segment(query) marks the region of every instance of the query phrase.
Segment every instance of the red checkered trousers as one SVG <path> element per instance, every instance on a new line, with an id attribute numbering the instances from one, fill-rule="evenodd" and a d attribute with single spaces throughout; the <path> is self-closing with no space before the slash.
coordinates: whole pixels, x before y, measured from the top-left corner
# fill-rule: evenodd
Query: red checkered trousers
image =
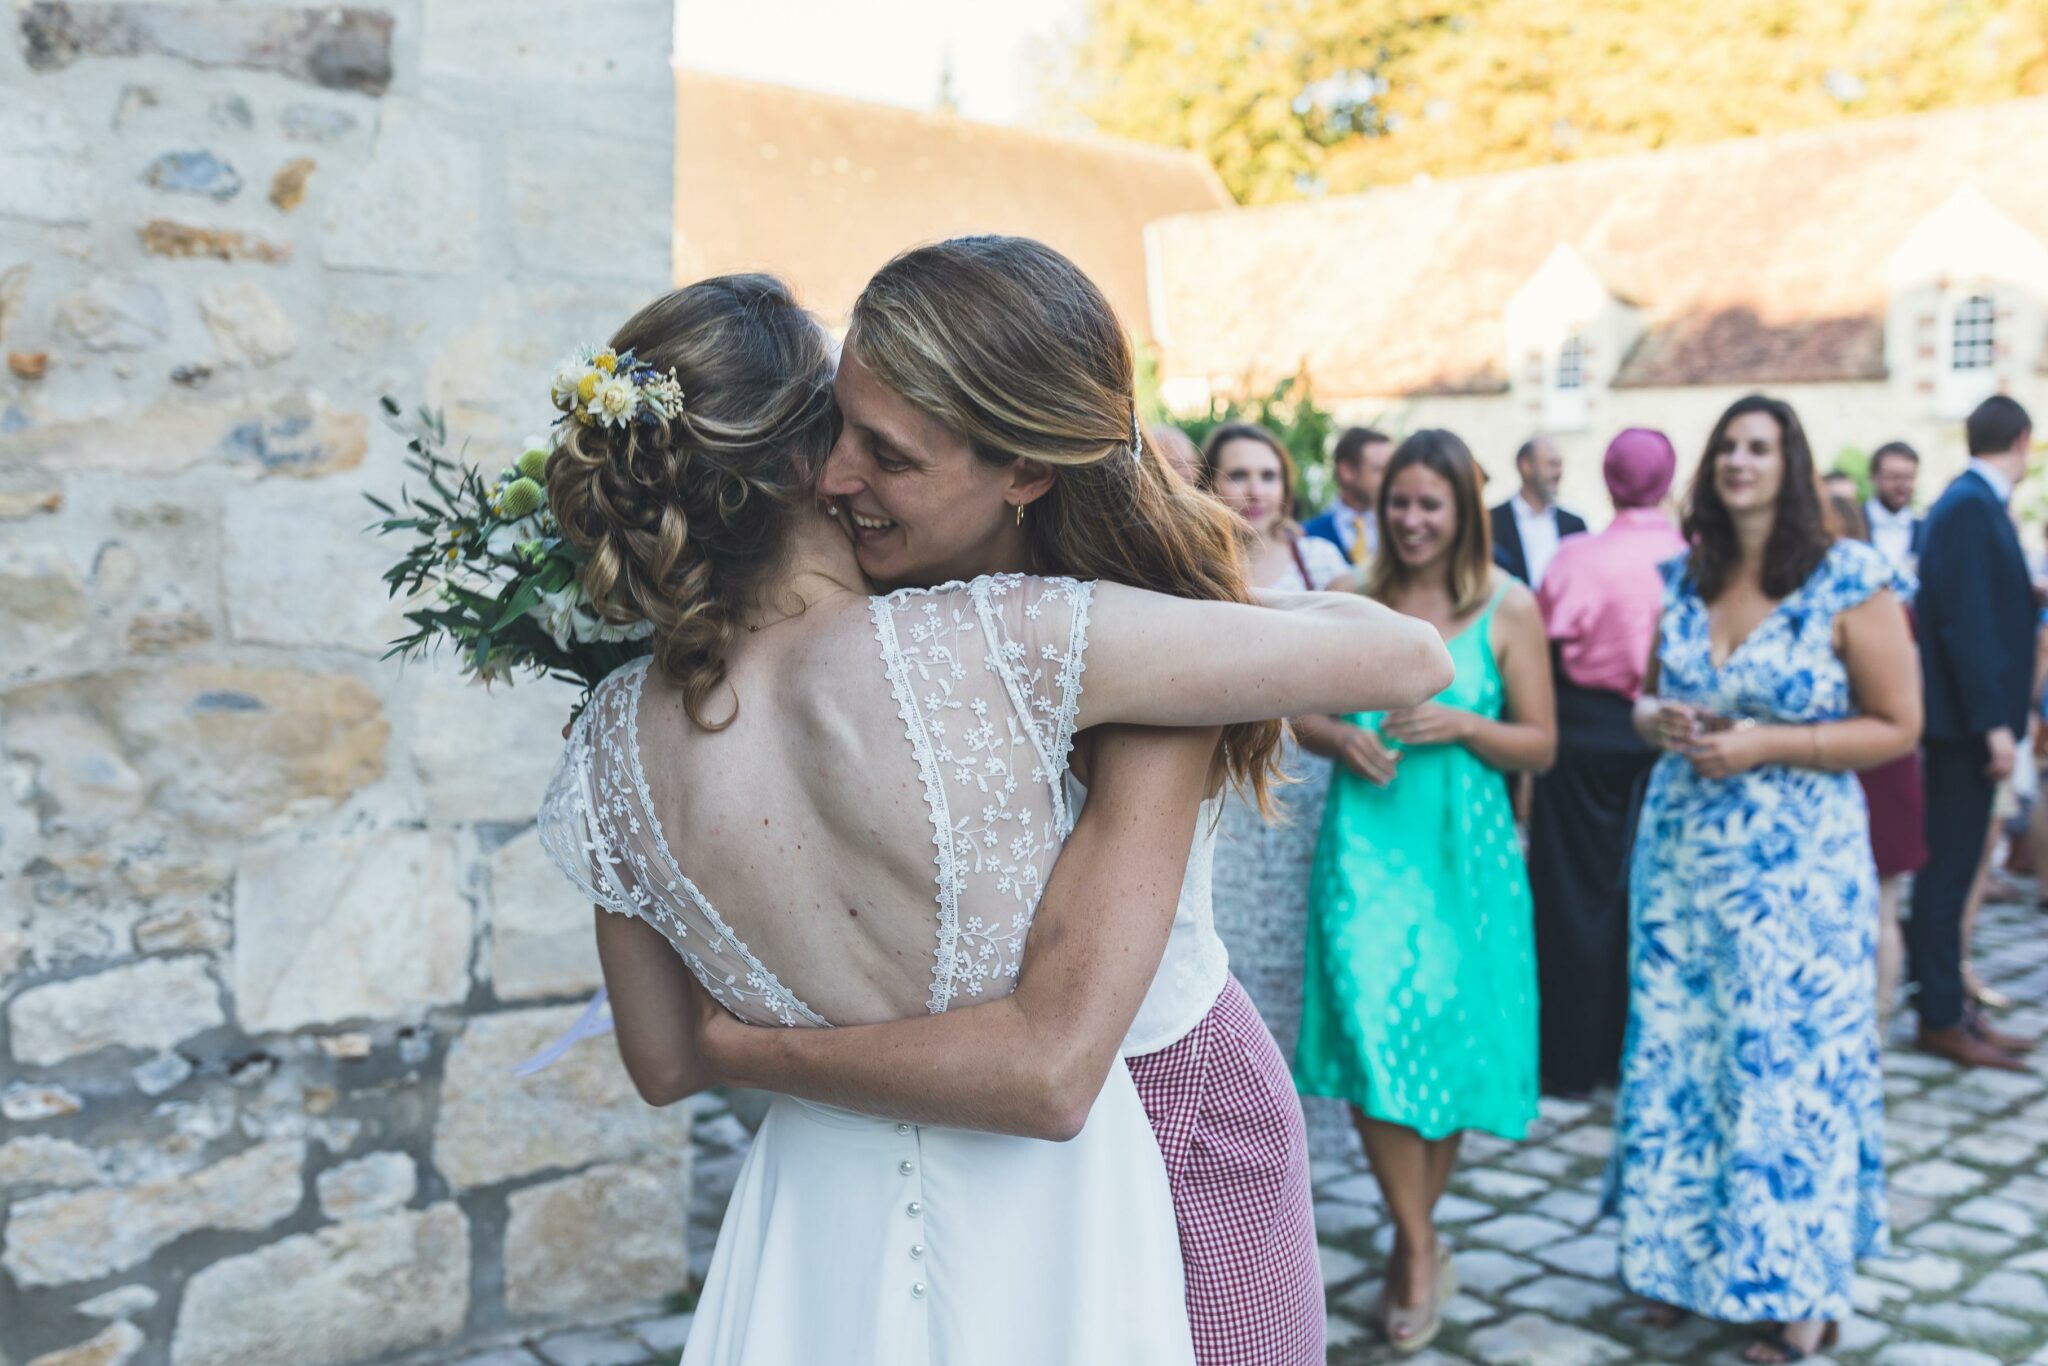
<path id="1" fill-rule="evenodd" d="M 1303 1113 L 1288 1070 L 1265 1024 L 1233 975 L 1206 1016 L 1176 1044 L 1126 1062 L 1166 1160 L 1185 1268 L 1187 1302 L 1198 1366 L 1318 1366 L 1325 1362 L 1326 1315 L 1314 1225 Z"/>

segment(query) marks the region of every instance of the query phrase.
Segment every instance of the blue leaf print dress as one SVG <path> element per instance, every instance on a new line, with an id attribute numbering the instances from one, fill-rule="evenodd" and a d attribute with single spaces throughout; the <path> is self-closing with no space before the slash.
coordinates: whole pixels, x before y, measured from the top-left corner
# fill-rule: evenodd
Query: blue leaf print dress
<path id="1" fill-rule="evenodd" d="M 1631 866 L 1630 1008 L 1608 1197 L 1620 1216 L 1620 1278 L 1634 1293 L 1729 1323 L 1848 1318 L 1855 1260 L 1885 1250 L 1881 1073 L 1875 1013 L 1877 890 L 1863 794 L 1854 774 L 1773 765 L 1721 780 L 1701 779 L 1683 756 L 1665 754 L 1652 773 Z M 1707 612 L 1683 555 L 1663 566 L 1666 588 L 1659 640 L 1660 694 L 1726 717 L 1793 725 L 1840 720 L 1855 714 L 1846 669 L 1834 650 L 1834 618 L 1885 588 L 1904 586 L 1875 549 L 1844 540 L 1717 668 L 1712 661 Z"/>

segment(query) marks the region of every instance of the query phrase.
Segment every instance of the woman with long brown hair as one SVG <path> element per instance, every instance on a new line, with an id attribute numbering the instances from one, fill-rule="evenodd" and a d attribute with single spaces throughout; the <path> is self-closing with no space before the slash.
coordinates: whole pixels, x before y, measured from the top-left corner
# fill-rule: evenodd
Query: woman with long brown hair
<path id="1" fill-rule="evenodd" d="M 846 427 L 818 486 L 851 533 L 861 570 L 878 583 L 921 585 L 990 572 L 1057 572 L 1199 598 L 1248 600 L 1244 523 L 1207 494 L 1186 484 L 1141 440 L 1133 394 L 1136 370 L 1127 336 L 1101 292 L 1065 257 L 1029 239 L 978 236 L 905 252 L 872 280 L 855 307 L 835 387 Z M 1290 1366 L 1324 1360 L 1324 1318 L 1301 1111 L 1279 1053 L 1230 969 L 1212 920 L 1208 886 L 1215 808 L 1206 803 L 1180 856 L 1184 877 L 1170 924 L 1147 924 L 1143 906 L 1127 893 L 1092 907 L 1046 907 L 1031 943 L 1046 946 L 1043 968 L 1026 959 L 1020 992 L 1039 984 L 1095 1046 L 1120 1050 L 1144 1102 L 1171 1179 L 1198 1360 L 1205 1366 Z M 910 1103 L 950 1123 L 985 1126 L 994 1088 L 979 1072 L 990 1052 L 1013 1046 L 985 1031 L 972 1010 L 947 1019 L 800 1036 L 707 1023 L 704 1053 L 726 1081 L 871 1108 Z M 1275 724 L 1226 727 L 1214 792 L 1228 779 L 1262 802 L 1282 731 Z M 1115 969 L 1068 967 L 1061 942 L 1117 925 Z M 1091 787 L 1084 822 L 1100 814 L 1108 755 L 1083 744 L 1073 762 Z M 1090 1022 L 1107 1015 L 1073 1008 L 1080 996 L 1120 1003 L 1113 1033 Z M 1157 819 L 1135 807 L 1119 820 Z"/>
<path id="2" fill-rule="evenodd" d="M 1648 1321 L 1667 1324 L 1686 1312 L 1768 1328 L 1745 1358 L 1757 1363 L 1795 1361 L 1829 1341 L 1850 1310 L 1855 1261 L 1885 1246 L 1882 1099 L 1876 1024 L 1877 881 L 1857 771 L 1895 759 L 1916 744 L 1921 716 L 1918 677 L 1895 572 L 1876 550 L 1829 533 L 1807 436 L 1789 404 L 1757 394 L 1733 403 L 1715 425 L 1692 485 L 1683 528 L 1690 552 L 1668 563 L 1657 644 L 1634 719 L 1641 737 L 1666 751 L 1653 770 L 1631 863 L 1630 1015 L 1618 1102 L 1610 1200 L 1620 1214 L 1620 1279 L 1653 1304 Z"/>
<path id="3" fill-rule="evenodd" d="M 1346 694 L 1409 696 L 1444 665 L 1399 622 L 1305 595 L 1282 612 L 1234 603 L 1230 559 L 1196 562 L 1221 509 L 1152 502 L 1172 476 L 1127 465 L 1096 477 L 1155 518 L 1108 554 L 1184 597 L 1080 578 L 1009 574 L 873 597 L 845 525 L 819 506 L 819 475 L 839 434 L 829 341 L 776 280 L 748 275 L 702 282 L 650 304 L 594 355 L 618 406 L 566 418 L 545 481 L 564 532 L 586 551 L 590 596 L 655 627 L 651 654 L 608 677 L 576 724 L 539 816 L 542 845 L 599 909 L 599 947 L 627 1069 L 649 1100 L 672 1101 L 709 1081 L 696 996 L 770 1037 L 864 1033 L 866 1048 L 888 1050 L 887 1020 L 976 1014 L 970 1082 L 982 1127 L 1068 1140 L 1052 1144 L 933 1123 L 934 1075 L 903 1071 L 834 1105 L 777 1097 L 737 1178 L 684 1359 L 688 1366 L 787 1366 L 818 1361 L 893 1363 L 1193 1362 L 1169 1172 L 1104 1017 L 1128 1019 L 1146 978 L 1117 961 L 1158 949 L 1211 765 L 1243 770 L 1281 709 Z M 1171 813 L 1165 837 L 1131 844 L 1118 826 L 1098 831 L 1080 866 L 1085 886 L 1062 890 L 1053 862 L 1076 832 L 1063 763 L 1077 738 L 1104 751 L 1100 782 L 1111 789 L 1136 776 Z M 1213 729 L 1166 739 L 1164 761 L 1133 763 L 1088 732 L 1127 724 L 1206 727 L 1236 722 L 1244 746 L 1219 760 Z M 1072 453 L 1078 468 L 1133 457 L 1121 430 Z M 1025 944 L 1047 883 L 1050 904 L 1083 903 Z M 1048 958 L 1058 965 L 1025 993 L 1016 976 Z M 1091 971 L 1109 986 L 1074 988 Z"/>
<path id="4" fill-rule="evenodd" d="M 1237 421 L 1220 424 L 1208 435 L 1201 452 L 1198 483 L 1246 521 L 1254 536 L 1250 552 L 1250 580 L 1257 585 L 1299 591 L 1321 589 L 1350 570 L 1348 564 L 1333 543 L 1304 535 L 1294 515 L 1297 469 L 1290 451 L 1269 428 L 1255 422 Z"/>
<path id="5" fill-rule="evenodd" d="M 1494 565 L 1476 465 L 1462 440 L 1434 428 L 1409 435 L 1391 457 L 1381 489 L 1379 546 L 1360 587 L 1364 594 L 1430 624 L 1452 651 L 1456 678 L 1435 700 L 1393 712 L 1296 719 L 1304 746 L 1337 758 L 1311 875 L 1304 1005 L 1293 1069 L 1302 1093 L 1347 1101 L 1396 1228 L 1381 1315 L 1388 1340 L 1402 1354 L 1419 1351 L 1434 1338 L 1455 1283 L 1454 1264 L 1432 1221 L 1467 1128 L 1519 1140 L 1537 1111 L 1537 1014 L 1530 892 L 1502 773 L 1542 771 L 1553 760 L 1556 740 L 1547 639 L 1531 592 Z"/>

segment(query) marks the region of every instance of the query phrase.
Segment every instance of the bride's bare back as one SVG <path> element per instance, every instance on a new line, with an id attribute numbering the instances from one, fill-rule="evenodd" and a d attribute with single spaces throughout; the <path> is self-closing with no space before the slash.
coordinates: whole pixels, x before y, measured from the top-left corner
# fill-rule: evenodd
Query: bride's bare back
<path id="1" fill-rule="evenodd" d="M 1008 993 L 1014 981 L 1034 907 L 1071 823 L 1061 783 L 1075 722 L 1092 584 L 1011 576 L 869 600 L 839 598 L 737 642 L 728 675 L 739 709 L 726 729 L 706 732 L 688 720 L 679 693 L 643 660 L 608 679 L 577 726 L 541 811 L 541 835 L 551 854 L 600 906 L 632 911 L 658 928 L 717 999 L 747 1021 L 801 1025 L 872 1023 Z"/>

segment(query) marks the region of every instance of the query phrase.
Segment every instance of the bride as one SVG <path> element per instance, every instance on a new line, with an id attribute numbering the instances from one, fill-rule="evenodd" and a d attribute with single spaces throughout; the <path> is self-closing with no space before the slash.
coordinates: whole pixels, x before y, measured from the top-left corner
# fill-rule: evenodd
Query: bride
<path id="1" fill-rule="evenodd" d="M 1254 717 L 1401 706 L 1436 692 L 1449 668 L 1435 636 L 1356 598 L 1298 599 L 1281 612 L 1082 580 L 1008 575 L 870 598 L 849 534 L 819 505 L 815 481 L 838 428 L 829 341 L 777 281 L 750 275 L 704 282 L 665 297 L 632 318 L 612 340 L 621 381 L 681 389 L 678 415 L 620 399 L 623 420 L 568 423 L 547 477 L 563 527 L 591 552 L 586 586 L 656 623 L 655 653 L 607 679 L 578 723 L 544 803 L 539 828 L 551 856 L 606 912 L 599 943 L 627 1062 L 645 1091 L 689 1083 L 658 1068 L 689 1066 L 657 1043 L 692 1029 L 684 969 L 739 1020 L 793 1026 L 877 1023 L 1009 994 L 1039 899 L 1074 822 L 1062 780 L 1077 732 L 1122 725 L 1213 726 Z M 1192 1362 L 1166 1170 L 1127 1071 L 1113 1058 L 1065 1144 L 891 1121 L 785 1096 L 774 1102 L 738 1179 L 685 1358 L 686 1363 Z M 1205 505 L 1180 497 L 1124 429 L 1078 434 L 1076 464 L 1123 510 L 1137 580 L 1146 549 L 1208 545 Z M 1214 751 L 1212 736 L 1154 771 L 1183 859 Z M 1234 777 L 1255 777 L 1252 745 L 1225 755 Z M 1113 779 L 1115 743 L 1102 746 L 1098 784 Z M 1133 892 L 1172 901 L 1178 879 Z"/>

